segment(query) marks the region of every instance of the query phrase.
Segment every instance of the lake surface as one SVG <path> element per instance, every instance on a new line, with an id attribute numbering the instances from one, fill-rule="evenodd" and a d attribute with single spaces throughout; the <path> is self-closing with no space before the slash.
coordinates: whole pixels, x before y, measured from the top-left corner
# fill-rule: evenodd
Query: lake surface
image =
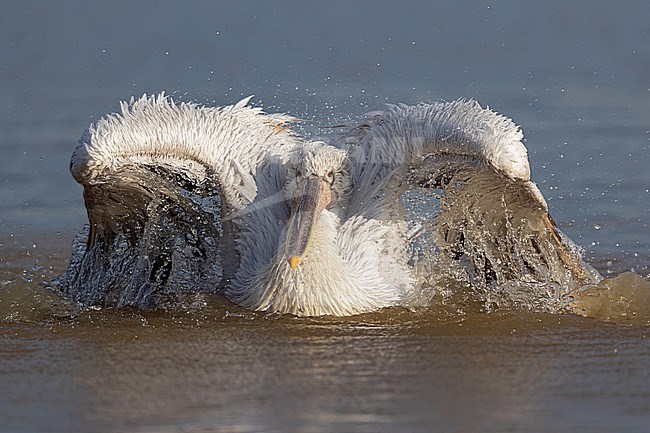
<path id="1" fill-rule="evenodd" d="M 650 43 L 650 6 L 646 1 L 614 2 L 443 2 L 357 3 L 245 2 L 229 5 L 206 2 L 98 2 L 0 1 L 0 266 L 0 432 L 193 432 L 197 431 L 488 432 L 645 432 L 650 424 L 650 328 L 644 320 L 610 322 L 567 315 L 555 316 L 515 311 L 477 312 L 460 315 L 448 311 L 395 309 L 348 319 L 299 319 L 250 313 L 218 298 L 199 311 L 171 314 L 91 309 L 78 314 L 42 286 L 65 270 L 73 237 L 86 220 L 81 191 L 68 172 L 69 157 L 85 126 L 117 108 L 119 100 L 163 90 L 180 100 L 227 106 L 250 94 L 267 111 L 284 111 L 320 124 L 335 124 L 391 102 L 413 103 L 443 99 L 472 98 L 514 119 L 524 130 L 534 179 L 544 194 L 557 225 L 584 249 L 584 258 L 619 287 L 650 291 Z"/>

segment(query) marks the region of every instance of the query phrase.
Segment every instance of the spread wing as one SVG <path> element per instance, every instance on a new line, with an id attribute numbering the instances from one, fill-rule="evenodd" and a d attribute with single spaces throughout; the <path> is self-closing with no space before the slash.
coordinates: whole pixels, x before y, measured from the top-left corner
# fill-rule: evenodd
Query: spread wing
<path id="1" fill-rule="evenodd" d="M 471 283 L 486 290 L 512 288 L 511 300 L 532 288 L 550 293 L 547 287 L 561 285 L 564 291 L 600 278 L 594 270 L 583 262 L 574 244 L 558 230 L 549 213 L 547 204 L 537 186 L 531 181 L 529 164 L 521 130 L 509 119 L 481 106 L 475 101 L 458 100 L 450 103 L 421 104 L 416 106 L 390 105 L 385 111 L 371 113 L 345 131 L 339 139 L 339 145 L 347 148 L 356 167 L 357 187 L 349 212 L 379 219 L 403 219 L 414 213 L 427 215 L 418 219 L 411 242 L 431 260 L 434 255 L 437 262 L 444 258 L 459 265 Z"/>
<path id="2" fill-rule="evenodd" d="M 221 222 L 225 217 L 238 211 L 253 200 L 257 192 L 252 174 L 260 163 L 270 156 L 285 153 L 299 141 L 285 126 L 292 117 L 262 113 L 260 109 L 247 106 L 248 98 L 233 106 L 221 108 L 204 107 L 189 103 L 177 104 L 163 95 L 145 97 L 121 105 L 121 113 L 106 116 L 85 132 L 72 156 L 71 173 L 84 188 L 84 198 L 89 220 L 88 235 L 78 239 L 68 271 L 57 280 L 56 285 L 82 303 L 119 306 L 130 305 L 143 308 L 177 304 L 178 299 L 203 291 L 216 291 L 221 285 L 224 269 L 236 262 L 232 239 L 228 232 L 235 227 Z"/>

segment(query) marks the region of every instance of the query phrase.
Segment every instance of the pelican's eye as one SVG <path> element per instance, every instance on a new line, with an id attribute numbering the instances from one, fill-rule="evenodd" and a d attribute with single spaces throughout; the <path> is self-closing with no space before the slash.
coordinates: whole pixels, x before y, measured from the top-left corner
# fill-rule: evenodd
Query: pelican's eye
<path id="1" fill-rule="evenodd" d="M 302 172 L 301 172 L 300 168 L 296 168 L 295 171 L 295 175 L 296 177 L 300 177 L 302 174 Z"/>
<path id="2" fill-rule="evenodd" d="M 334 170 L 330 170 L 326 173 L 326 177 L 329 182 L 330 180 L 330 183 L 333 183 L 334 177 Z"/>

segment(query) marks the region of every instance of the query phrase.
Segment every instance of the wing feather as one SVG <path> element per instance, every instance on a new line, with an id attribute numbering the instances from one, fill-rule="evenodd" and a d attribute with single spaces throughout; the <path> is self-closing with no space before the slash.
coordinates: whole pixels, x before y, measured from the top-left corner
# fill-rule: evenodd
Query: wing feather
<path id="1" fill-rule="evenodd" d="M 249 97 L 232 106 L 220 108 L 205 107 L 190 103 L 177 103 L 161 94 L 121 103 L 121 113 L 107 115 L 84 132 L 72 156 L 70 168 L 73 176 L 84 188 L 84 197 L 89 219 L 89 230 L 85 247 L 76 249 L 67 272 L 58 281 L 58 287 L 82 303 L 119 306 L 130 305 L 140 308 L 158 307 L 168 301 L 175 306 L 181 297 L 203 291 L 216 291 L 222 284 L 224 267 L 235 266 L 234 240 L 231 231 L 236 229 L 226 216 L 235 214 L 255 199 L 258 189 L 254 177 L 257 168 L 266 159 L 287 153 L 300 142 L 285 125 L 295 119 L 289 116 L 263 113 L 261 109 L 248 106 Z"/>
<path id="2" fill-rule="evenodd" d="M 441 254 L 463 264 L 469 278 L 482 287 L 496 285 L 502 287 L 515 281 L 557 283 L 570 288 L 600 279 L 600 275 L 582 261 L 576 246 L 558 230 L 549 214 L 547 204 L 538 188 L 530 179 L 530 168 L 521 130 L 512 120 L 491 110 L 483 108 L 474 100 L 459 100 L 449 103 L 420 104 L 415 106 L 388 105 L 385 111 L 371 113 L 345 130 L 338 139 L 339 146 L 347 149 L 355 165 L 357 177 L 357 186 L 350 205 L 350 213 L 363 215 L 368 218 L 387 219 L 405 217 L 403 193 L 422 191 L 422 197 L 435 190 L 437 199 L 431 203 L 430 218 L 424 223 L 432 241 L 430 254 Z"/>
<path id="3" fill-rule="evenodd" d="M 222 107 L 206 107 L 191 103 L 176 103 L 162 93 L 121 103 L 121 113 L 107 115 L 84 132 L 71 158 L 71 173 L 81 185 L 99 183 L 104 173 L 114 171 L 125 165 L 162 163 L 184 167 L 188 170 L 200 172 L 206 167 L 216 174 L 221 187 L 225 206 L 238 210 L 250 201 L 240 193 L 241 185 L 251 182 L 242 178 L 241 172 L 253 173 L 258 165 L 269 155 L 286 153 L 300 142 L 290 129 L 282 127 L 297 119 L 281 114 L 264 114 L 260 108 L 248 106 L 249 97 L 232 106 Z M 236 160 L 239 170 L 232 162 Z"/>

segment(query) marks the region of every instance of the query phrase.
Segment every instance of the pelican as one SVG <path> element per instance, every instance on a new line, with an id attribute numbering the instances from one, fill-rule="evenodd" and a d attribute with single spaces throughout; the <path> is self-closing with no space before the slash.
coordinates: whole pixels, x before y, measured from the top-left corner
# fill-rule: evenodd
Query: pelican
<path id="1" fill-rule="evenodd" d="M 532 181 L 522 131 L 510 119 L 469 100 L 413 105 L 390 105 L 343 126 L 325 141 L 302 138 L 290 127 L 298 119 L 282 114 L 269 114 L 249 105 L 250 98 L 222 108 L 177 102 L 162 94 L 122 102 L 120 113 L 108 115 L 86 129 L 71 157 L 71 175 L 83 186 L 89 228 L 76 239 L 69 269 L 55 282 L 61 291 L 86 305 L 129 306 L 146 309 L 200 301 L 201 292 L 219 293 L 247 309 L 304 316 L 346 316 L 375 311 L 385 307 L 417 305 L 426 290 L 435 290 L 449 276 L 476 290 L 484 299 L 504 294 L 515 304 L 549 311 L 560 307 L 571 289 L 600 280 L 598 273 L 581 260 L 579 249 L 555 226 L 541 192 Z"/>

